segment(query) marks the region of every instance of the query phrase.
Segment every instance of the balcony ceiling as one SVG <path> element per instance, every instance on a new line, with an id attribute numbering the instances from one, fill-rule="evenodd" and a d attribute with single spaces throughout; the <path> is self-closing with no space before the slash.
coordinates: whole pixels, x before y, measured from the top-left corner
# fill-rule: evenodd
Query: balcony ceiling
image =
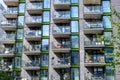
<path id="1" fill-rule="evenodd" d="M 101 4 L 101 0 L 83 0 L 83 3 L 86 4 Z"/>
<path id="2" fill-rule="evenodd" d="M 64 37 L 67 38 L 65 37 L 70 37 L 70 33 L 64 33 L 60 32 L 62 33 L 53 33 L 54 37 L 58 38 L 62 37 L 60 38 Z"/>
<path id="3" fill-rule="evenodd" d="M 7 13 L 8 14 L 2 14 L 7 18 L 17 18 L 17 13 L 13 14 L 15 13 L 11 14 Z"/>
<path id="4" fill-rule="evenodd" d="M 26 11 L 30 14 L 42 14 L 42 9 L 29 9 Z"/>
<path id="5" fill-rule="evenodd" d="M 20 1 L 16 0 L 12 0 L 14 1 L 10 0 L 11 1 L 7 0 L 6 1 L 4 0 L 5 4 L 8 6 L 18 6 L 18 2 Z"/>
<path id="6" fill-rule="evenodd" d="M 70 9 L 70 4 L 54 4 L 54 8 L 57 9 Z"/>
<path id="7" fill-rule="evenodd" d="M 102 12 L 100 13 L 84 13 L 84 18 L 87 19 L 101 19 L 102 17 Z"/>

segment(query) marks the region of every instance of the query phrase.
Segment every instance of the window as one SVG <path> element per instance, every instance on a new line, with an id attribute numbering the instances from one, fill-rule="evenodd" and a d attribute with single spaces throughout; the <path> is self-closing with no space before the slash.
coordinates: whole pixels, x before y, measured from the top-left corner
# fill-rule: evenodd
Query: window
<path id="1" fill-rule="evenodd" d="M 72 52 L 71 58 L 72 62 L 71 60 L 72 64 L 79 64 L 79 52 Z"/>
<path id="2" fill-rule="evenodd" d="M 78 21 L 71 21 L 71 32 L 78 32 Z"/>
<path id="3" fill-rule="evenodd" d="M 71 80 L 79 80 L 79 69 L 77 68 L 72 68 L 71 71 Z"/>
<path id="4" fill-rule="evenodd" d="M 18 53 L 22 53 L 22 46 L 23 46 L 22 42 L 16 42 L 16 51 L 14 52 Z"/>
<path id="5" fill-rule="evenodd" d="M 48 80 L 48 77 L 47 79 L 48 75 L 48 70 L 40 70 L 40 80 Z"/>
<path id="6" fill-rule="evenodd" d="M 71 0 L 72 3 L 78 3 L 78 0 Z"/>
<path id="7" fill-rule="evenodd" d="M 102 1 L 103 12 L 111 12 L 110 5 L 110 1 Z"/>
<path id="8" fill-rule="evenodd" d="M 15 68 L 20 68 L 21 66 L 21 57 L 15 57 Z"/>
<path id="9" fill-rule="evenodd" d="M 41 66 L 48 66 L 48 54 L 42 54 L 40 60 L 41 58 Z"/>
<path id="10" fill-rule="evenodd" d="M 71 36 L 72 46 L 72 48 L 78 48 L 79 47 L 78 36 Z"/>
<path id="11" fill-rule="evenodd" d="M 71 8 L 71 17 L 78 17 L 78 6 L 74 6 L 72 7 Z"/>
<path id="12" fill-rule="evenodd" d="M 44 0 L 44 8 L 50 8 L 50 0 Z"/>
<path id="13" fill-rule="evenodd" d="M 24 16 L 18 16 L 18 26 L 23 26 L 24 24 Z"/>
<path id="14" fill-rule="evenodd" d="M 113 62 L 113 56 L 111 56 L 107 55 L 105 60 L 107 61 L 105 62 Z"/>
<path id="15" fill-rule="evenodd" d="M 17 39 L 23 39 L 23 29 L 17 29 Z"/>
<path id="16" fill-rule="evenodd" d="M 111 48 L 106 48 L 104 49 L 105 53 L 110 54 L 111 54 L 113 53 L 113 49 Z"/>
<path id="17" fill-rule="evenodd" d="M 105 40 L 105 45 L 110 45 L 112 40 L 112 33 L 110 32 L 104 32 L 105 39 L 104 42 Z"/>
<path id="18" fill-rule="evenodd" d="M 42 51 L 47 51 L 49 47 L 49 40 L 47 39 L 42 39 Z"/>
<path id="19" fill-rule="evenodd" d="M 43 25 L 43 34 L 41 35 L 45 36 L 49 36 L 49 25 Z"/>
<path id="20" fill-rule="evenodd" d="M 112 70 L 113 66 L 106 66 L 106 80 L 114 80 L 114 70 Z"/>
<path id="21" fill-rule="evenodd" d="M 49 22 L 50 20 L 50 15 L 49 11 L 44 11 L 43 14 L 43 21 L 45 22 Z"/>
<path id="22" fill-rule="evenodd" d="M 19 13 L 24 13 L 25 9 L 25 3 L 20 3 L 19 6 Z"/>
<path id="23" fill-rule="evenodd" d="M 109 21 L 110 16 L 103 16 L 103 24 L 104 28 L 112 28 L 112 26 L 110 20 Z"/>

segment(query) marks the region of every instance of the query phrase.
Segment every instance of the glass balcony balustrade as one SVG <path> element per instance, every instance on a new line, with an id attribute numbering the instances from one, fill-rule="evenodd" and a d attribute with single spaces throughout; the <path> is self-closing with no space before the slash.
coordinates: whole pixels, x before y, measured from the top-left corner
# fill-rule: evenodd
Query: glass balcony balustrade
<path id="1" fill-rule="evenodd" d="M 31 30 L 27 32 L 25 32 L 25 37 L 40 37 L 41 35 L 41 31 L 39 30 Z"/>
<path id="2" fill-rule="evenodd" d="M 13 68 L 13 64 L 10 62 L 2 62 L 0 63 L 1 65 L 0 70 L 11 70 Z"/>
<path id="3" fill-rule="evenodd" d="M 54 19 L 58 18 L 62 19 L 60 18 L 70 18 L 70 11 L 56 11 L 53 13 L 53 17 Z"/>
<path id="4" fill-rule="evenodd" d="M 30 60 L 32 61 L 28 62 L 23 61 L 22 64 L 23 67 L 39 67 L 40 65 L 40 64 L 39 60 Z"/>
<path id="5" fill-rule="evenodd" d="M 11 1 L 16 1 L 17 2 L 19 0 L 3 0 L 4 2 L 8 1 L 6 2 Z"/>
<path id="6" fill-rule="evenodd" d="M 56 33 L 70 33 L 70 26 L 55 26 L 53 27 L 53 31 L 54 35 Z"/>
<path id="7" fill-rule="evenodd" d="M 31 10 L 36 9 L 42 9 L 42 3 L 37 3 L 39 2 L 35 3 L 36 2 L 32 3 L 27 3 L 26 5 L 26 9 L 28 10 L 30 10 L 33 9 Z"/>
<path id="8" fill-rule="evenodd" d="M 17 14 L 18 12 L 18 8 L 16 7 L 12 8 L 8 8 L 8 9 L 3 11 L 3 14 Z"/>
<path id="9" fill-rule="evenodd" d="M 16 22 L 18 21 L 14 20 L 9 20 L 7 21 L 1 21 L 0 24 L 1 27 L 10 26 L 16 26 Z"/>
<path id="10" fill-rule="evenodd" d="M 7 34 L 3 34 L 5 33 L 1 34 L 0 40 L 15 40 L 15 33 Z"/>
<path id="11" fill-rule="evenodd" d="M 94 75 L 93 75 L 89 77 L 90 76 L 85 76 L 85 80 L 105 80 L 104 75 L 100 74 L 96 74 Z"/>
<path id="12" fill-rule="evenodd" d="M 34 45 L 30 45 L 28 49 L 26 48 L 24 48 L 24 52 L 34 52 L 38 51 L 39 52 L 41 48 L 41 44 L 32 44 Z"/>
<path id="13" fill-rule="evenodd" d="M 96 22 L 85 22 L 84 25 L 84 29 L 98 29 L 103 28 L 103 23 L 99 21 L 94 21 Z"/>
<path id="14" fill-rule="evenodd" d="M 102 6 L 84 6 L 84 13 L 99 13 L 104 12 L 102 10 Z"/>
<path id="15" fill-rule="evenodd" d="M 26 16 L 25 22 L 28 23 L 41 23 L 42 21 L 42 16 Z"/>
<path id="16" fill-rule="evenodd" d="M 70 0 L 54 0 L 54 4 L 70 4 Z"/>
<path id="17" fill-rule="evenodd" d="M 86 46 L 104 46 L 104 41 L 85 41 L 84 44 Z"/>
<path id="18" fill-rule="evenodd" d="M 10 47 L 12 48 L 1 48 L 0 50 L 0 54 L 14 54 L 14 48 Z"/>

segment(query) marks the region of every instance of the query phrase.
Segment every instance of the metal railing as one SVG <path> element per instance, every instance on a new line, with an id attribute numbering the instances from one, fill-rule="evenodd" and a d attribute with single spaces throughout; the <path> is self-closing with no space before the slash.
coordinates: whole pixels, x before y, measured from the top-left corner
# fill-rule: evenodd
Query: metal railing
<path id="1" fill-rule="evenodd" d="M 55 11 L 53 14 L 53 18 L 70 18 L 70 11 Z"/>
<path id="2" fill-rule="evenodd" d="M 54 4 L 70 4 L 70 0 L 54 0 Z"/>
<path id="3" fill-rule="evenodd" d="M 33 2 L 35 3 L 28 3 L 26 4 L 26 8 L 27 10 L 34 9 L 42 9 L 42 3 L 37 3 Z"/>

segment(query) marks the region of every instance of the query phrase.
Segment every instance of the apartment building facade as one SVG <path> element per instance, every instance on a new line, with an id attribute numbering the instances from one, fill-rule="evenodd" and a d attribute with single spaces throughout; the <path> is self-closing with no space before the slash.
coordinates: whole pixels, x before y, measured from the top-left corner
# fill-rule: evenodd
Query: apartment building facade
<path id="1" fill-rule="evenodd" d="M 114 1 L 116 0 L 3 0 L 7 7 L 7 9 L 2 11 L 2 13 L 5 18 L 0 23 L 0 43 L 1 47 L 0 56 L 2 59 L 1 61 L 2 65 L 1 69 L 9 72 L 8 75 L 16 77 L 12 80 L 119 80 L 119 71 L 116 79 L 115 75 L 116 73 L 111 69 L 115 66 L 106 66 L 105 64 L 113 61 L 112 53 L 114 48 L 112 43 L 108 41 L 112 39 L 113 30 L 111 22 L 109 21 L 109 17 L 111 17 L 111 13 L 110 4 L 115 3 L 114 5 L 119 4 L 120 0 Z"/>

